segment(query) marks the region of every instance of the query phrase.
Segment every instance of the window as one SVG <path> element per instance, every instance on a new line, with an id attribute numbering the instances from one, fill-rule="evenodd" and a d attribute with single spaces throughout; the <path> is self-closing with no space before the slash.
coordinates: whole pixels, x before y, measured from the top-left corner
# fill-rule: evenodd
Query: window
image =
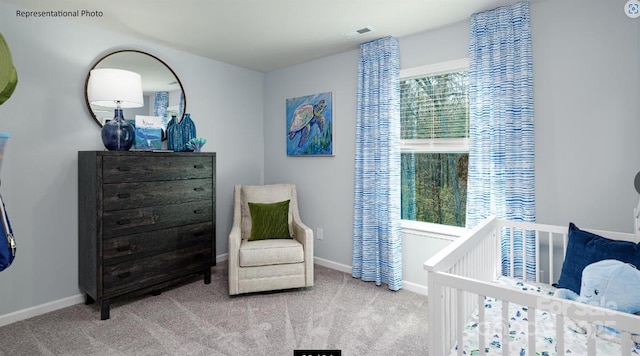
<path id="1" fill-rule="evenodd" d="M 400 84 L 401 100 L 402 219 L 445 225 L 464 227 L 466 212 L 466 191 L 467 183 L 469 116 L 468 93 L 468 63 L 465 59 L 436 65 L 417 68 L 401 72 Z"/>

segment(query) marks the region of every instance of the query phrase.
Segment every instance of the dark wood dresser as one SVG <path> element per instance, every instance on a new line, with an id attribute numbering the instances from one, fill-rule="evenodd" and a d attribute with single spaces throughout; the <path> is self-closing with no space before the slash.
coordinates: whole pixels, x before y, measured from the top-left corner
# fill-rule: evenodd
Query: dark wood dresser
<path id="1" fill-rule="evenodd" d="M 151 292 L 155 293 L 185 277 L 196 274 L 203 274 L 205 285 L 211 282 L 211 266 L 215 265 L 216 153 L 80 151 L 78 155 L 79 247 L 79 285 L 88 303 L 100 302 L 102 320 L 109 319 L 110 299 L 126 294 Z"/>

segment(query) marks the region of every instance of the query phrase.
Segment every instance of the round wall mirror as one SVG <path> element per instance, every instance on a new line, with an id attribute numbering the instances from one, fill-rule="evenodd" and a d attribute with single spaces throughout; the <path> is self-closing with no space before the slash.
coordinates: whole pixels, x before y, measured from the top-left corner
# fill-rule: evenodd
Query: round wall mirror
<path id="1" fill-rule="evenodd" d="M 147 116 L 161 116 L 164 129 L 174 115 L 181 121 L 186 111 L 186 100 L 184 89 L 177 75 L 164 61 L 148 53 L 135 50 L 120 50 L 108 54 L 101 58 L 92 66 L 90 70 L 101 68 L 111 68 L 127 70 L 141 74 L 144 100 L 144 106 L 139 108 L 124 108 L 124 118 L 134 124 L 136 115 Z M 97 106 L 88 102 L 87 87 L 89 80 L 89 73 L 85 82 L 85 100 L 88 108 L 93 118 L 101 128 L 106 121 L 113 119 L 114 113 L 114 108 Z"/>

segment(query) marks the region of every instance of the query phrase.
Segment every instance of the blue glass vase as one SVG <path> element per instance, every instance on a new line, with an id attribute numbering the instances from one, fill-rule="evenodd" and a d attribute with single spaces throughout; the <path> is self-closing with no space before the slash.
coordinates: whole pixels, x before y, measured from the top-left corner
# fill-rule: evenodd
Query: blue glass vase
<path id="1" fill-rule="evenodd" d="M 195 124 L 190 117 L 190 113 L 186 113 L 184 118 L 180 124 L 182 127 L 182 143 L 184 147 L 183 151 L 194 151 L 186 147 L 186 143 L 190 141 L 191 139 L 196 137 L 196 129 Z"/>
<path id="2" fill-rule="evenodd" d="M 186 143 L 191 139 L 196 137 L 196 128 L 194 123 L 190 117 L 190 114 L 186 113 L 184 119 L 178 122 L 175 116 L 172 119 L 167 126 L 167 148 L 176 152 L 180 152 L 193 151 L 187 148 Z"/>
<path id="3" fill-rule="evenodd" d="M 176 128 L 177 122 L 177 120 L 176 115 L 172 115 L 172 119 L 168 122 L 166 131 L 167 137 L 167 148 L 170 150 L 176 151 L 176 141 L 179 137 L 176 132 L 178 129 Z"/>
<path id="4" fill-rule="evenodd" d="M 128 151 L 133 145 L 135 137 L 135 133 L 134 126 L 124 119 L 122 108 L 115 108 L 114 120 L 111 120 L 104 124 L 101 133 L 103 143 L 106 148 L 111 151 Z"/>

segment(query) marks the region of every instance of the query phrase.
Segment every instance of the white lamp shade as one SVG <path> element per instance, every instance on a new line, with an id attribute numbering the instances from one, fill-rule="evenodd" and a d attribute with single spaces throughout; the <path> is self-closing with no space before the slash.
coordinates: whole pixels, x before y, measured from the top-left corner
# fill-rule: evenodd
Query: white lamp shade
<path id="1" fill-rule="evenodd" d="M 87 96 L 90 104 L 108 107 L 117 107 L 117 102 L 120 102 L 120 108 L 131 108 L 140 107 L 144 106 L 141 76 L 137 73 L 126 70 L 107 68 L 95 69 L 91 70 L 87 87 Z"/>

